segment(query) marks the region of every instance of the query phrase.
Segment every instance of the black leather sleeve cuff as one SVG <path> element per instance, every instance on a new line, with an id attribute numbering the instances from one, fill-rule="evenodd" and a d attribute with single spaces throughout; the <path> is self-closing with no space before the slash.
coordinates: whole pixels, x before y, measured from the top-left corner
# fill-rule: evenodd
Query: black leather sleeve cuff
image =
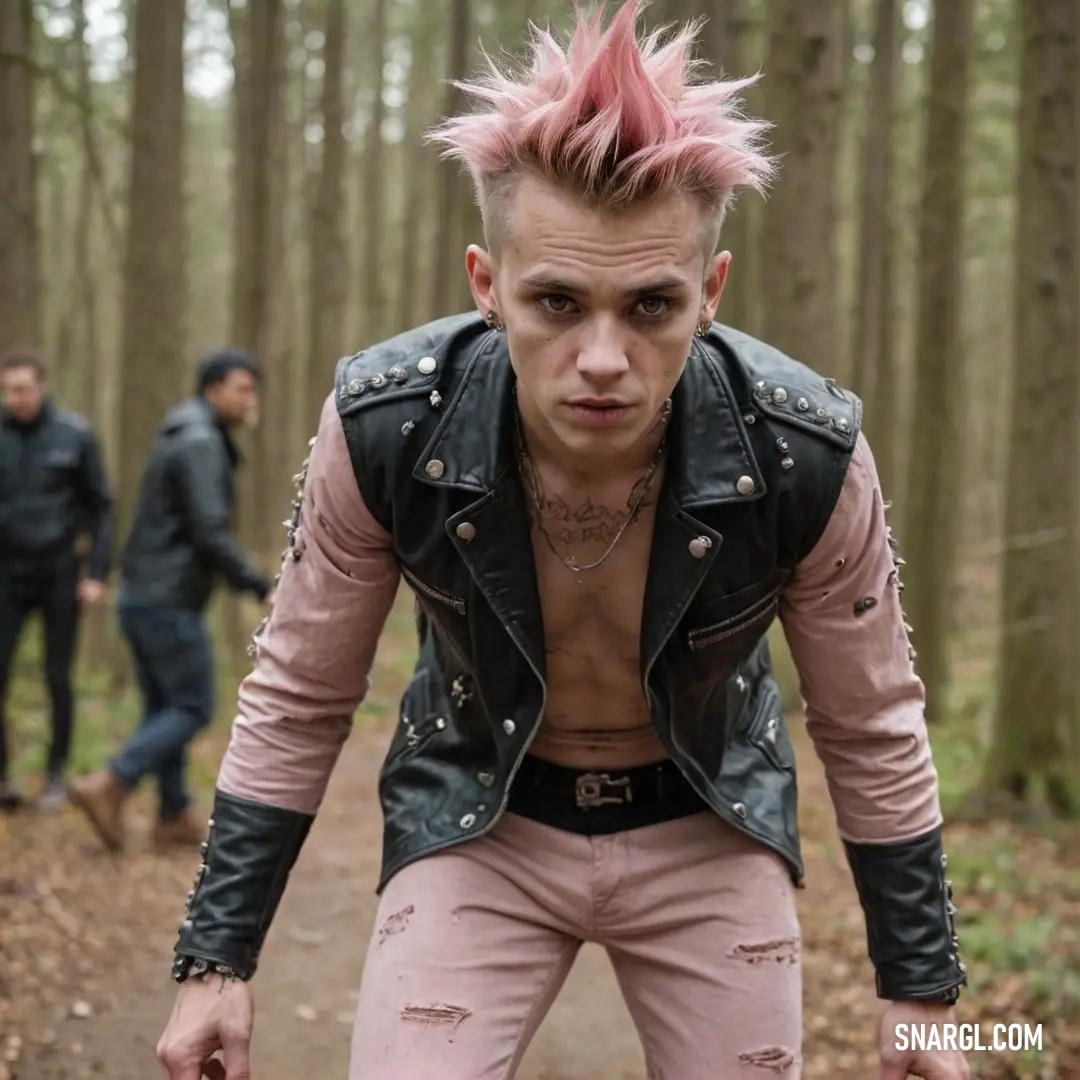
<path id="1" fill-rule="evenodd" d="M 173 977 L 178 981 L 209 970 L 248 980 L 254 974 L 262 945 L 282 896 L 289 875 L 314 820 L 313 816 L 237 798 L 220 791 L 215 792 L 214 808 L 194 887 L 188 895 L 187 910 L 174 951 Z"/>
<path id="2" fill-rule="evenodd" d="M 955 928 L 951 883 L 944 878 L 947 859 L 942 849 L 941 829 L 936 829 L 913 840 L 891 844 L 844 844 L 865 918 L 870 959 L 875 967 L 878 997 L 888 1000 L 916 999 L 949 1003 L 955 1002 L 966 980 L 966 968 L 959 958 L 959 943 Z"/>

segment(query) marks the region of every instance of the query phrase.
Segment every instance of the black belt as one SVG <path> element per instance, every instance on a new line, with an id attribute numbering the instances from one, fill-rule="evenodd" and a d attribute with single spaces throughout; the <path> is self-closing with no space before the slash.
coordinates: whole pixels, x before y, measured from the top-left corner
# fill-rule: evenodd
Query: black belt
<path id="1" fill-rule="evenodd" d="M 549 826 L 582 835 L 602 835 L 639 828 L 707 811 L 708 807 L 672 761 L 666 760 L 659 763 L 619 770 L 583 771 L 562 767 L 527 755 L 512 783 L 507 810 Z"/>

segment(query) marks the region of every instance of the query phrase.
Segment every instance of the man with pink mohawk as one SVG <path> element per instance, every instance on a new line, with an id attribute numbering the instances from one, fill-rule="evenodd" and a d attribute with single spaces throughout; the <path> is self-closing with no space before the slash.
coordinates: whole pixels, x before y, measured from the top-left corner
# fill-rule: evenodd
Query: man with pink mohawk
<path id="1" fill-rule="evenodd" d="M 205 854 L 176 946 L 177 1005 L 157 1052 L 170 1080 L 249 1077 L 253 976 L 264 939 L 367 684 L 377 642 L 402 576 L 416 593 L 420 650 L 379 781 L 385 828 L 379 910 L 360 989 L 350 1080 L 504 1080 L 511 1077 L 585 940 L 607 948 L 655 1080 L 728 1080 L 800 1075 L 801 999 L 795 763 L 764 633 L 778 614 L 800 673 L 809 731 L 823 763 L 862 907 L 882 1012 L 882 1078 L 956 1080 L 969 1074 L 960 1053 L 897 1052 L 897 1023 L 946 1023 L 964 981 L 942 848 L 939 800 L 879 486 L 855 397 L 771 347 L 713 321 L 732 259 L 717 247 L 724 214 L 737 188 L 764 189 L 774 168 L 761 147 L 765 125 L 740 113 L 737 94 L 752 81 L 693 81 L 695 27 L 639 38 L 633 1 L 608 23 L 581 14 L 567 48 L 536 31 L 529 68 L 464 84 L 478 110 L 444 121 L 432 137 L 474 177 L 487 247 L 469 246 L 464 263 L 480 314 L 449 316 L 342 360 L 301 483 L 273 613 L 256 636 L 257 665 L 239 690 L 239 713 L 220 773 Z"/>

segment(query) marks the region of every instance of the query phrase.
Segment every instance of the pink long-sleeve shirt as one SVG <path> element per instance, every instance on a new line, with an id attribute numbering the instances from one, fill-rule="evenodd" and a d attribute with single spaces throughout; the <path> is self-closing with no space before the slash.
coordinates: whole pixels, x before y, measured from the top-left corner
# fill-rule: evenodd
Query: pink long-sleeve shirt
<path id="1" fill-rule="evenodd" d="M 217 781 L 221 791 L 303 813 L 316 813 L 357 708 L 367 693 L 376 647 L 400 581 L 391 539 L 365 506 L 353 473 L 342 427 L 332 397 L 325 404 L 308 468 L 295 544 L 300 557 L 285 561 L 271 617 L 258 637 L 255 670 L 241 683 L 238 713 Z M 919 835 L 941 823 L 937 784 L 923 717 L 923 686 L 915 673 L 901 609 L 878 478 L 870 447 L 860 434 L 835 511 L 815 549 L 797 566 L 784 595 L 780 616 L 800 678 L 808 728 L 825 770 L 842 838 L 856 842 L 898 842 Z"/>

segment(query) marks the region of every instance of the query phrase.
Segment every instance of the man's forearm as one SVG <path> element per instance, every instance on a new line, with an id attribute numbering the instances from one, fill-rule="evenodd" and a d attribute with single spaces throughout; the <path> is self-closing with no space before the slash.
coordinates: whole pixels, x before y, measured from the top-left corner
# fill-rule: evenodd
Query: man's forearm
<path id="1" fill-rule="evenodd" d="M 956 934 L 951 889 L 946 879 L 936 772 L 930 756 L 921 711 L 921 694 L 897 694 L 891 705 L 862 723 L 869 733 L 860 737 L 821 722 L 820 715 L 808 719 L 826 775 L 843 843 L 866 920 L 869 955 L 875 969 L 878 995 L 886 999 L 926 998 L 952 1001 L 965 978 Z"/>
<path id="2" fill-rule="evenodd" d="M 91 548 L 87 561 L 87 573 L 90 578 L 105 583 L 108 579 L 111 567 L 111 548 L 115 514 L 114 502 L 110 499 L 98 508 L 92 535 Z"/>
<path id="3" fill-rule="evenodd" d="M 176 947 L 175 977 L 181 980 L 209 964 L 222 965 L 240 978 L 250 978 L 290 872 L 321 803 L 336 761 L 351 729 L 351 715 L 368 682 L 364 674 L 340 665 L 337 673 L 326 668 L 321 682 L 314 681 L 325 669 L 290 664 L 303 636 L 307 638 L 309 666 L 316 641 L 321 638 L 336 652 L 337 648 L 311 620 L 319 618 L 313 608 L 296 609 L 289 603 L 296 590 L 287 587 L 282 606 L 257 640 L 258 664 L 239 689 L 239 710 L 220 769 L 206 848 Z M 348 681 L 332 699 L 336 675 Z"/>
<path id="4" fill-rule="evenodd" d="M 230 509 L 224 494 L 227 484 L 227 467 L 223 449 L 212 439 L 199 437 L 188 442 L 178 451 L 176 459 L 178 489 L 185 509 L 186 525 L 195 548 L 202 558 L 215 567 L 228 584 L 237 591 L 254 593 L 261 599 L 269 593 L 271 586 L 269 579 L 254 568 L 229 532 Z"/>
<path id="5" fill-rule="evenodd" d="M 942 847 L 941 829 L 936 828 L 917 838 L 894 844 L 844 844 L 866 920 L 869 954 L 875 969 L 878 995 L 887 1000 L 921 999 L 952 1003 L 966 981 L 966 968 L 960 958 L 951 885 L 946 877 L 947 859 Z"/>
<path id="6" fill-rule="evenodd" d="M 115 519 L 115 500 L 108 486 L 97 442 L 93 435 L 88 433 L 86 438 L 77 482 L 80 503 L 89 534 L 90 550 L 87 562 L 87 574 L 92 579 L 104 583 L 108 578 L 111 566 L 111 552 Z"/>
<path id="7" fill-rule="evenodd" d="M 197 535 L 196 545 L 217 568 L 229 585 L 238 591 L 253 593 L 261 600 L 270 593 L 271 585 L 269 578 L 255 569 L 225 527 L 206 530 Z"/>
<path id="8" fill-rule="evenodd" d="M 191 974 L 222 967 L 239 978 L 250 978 L 293 866 L 307 835 L 352 722 L 349 715 L 309 720 L 290 721 L 276 714 L 293 683 L 284 680 L 271 652 L 241 686 L 240 709 L 219 773 L 207 840 L 175 949 L 174 977 L 181 981 Z M 302 706 L 289 710 L 303 713 Z"/>
<path id="9" fill-rule="evenodd" d="M 207 970 L 217 970 L 247 980 L 254 974 L 265 937 L 282 896 L 291 870 L 309 832 L 314 816 L 237 798 L 218 790 L 195 885 L 190 894 L 175 950 L 173 973 L 178 982 Z"/>

